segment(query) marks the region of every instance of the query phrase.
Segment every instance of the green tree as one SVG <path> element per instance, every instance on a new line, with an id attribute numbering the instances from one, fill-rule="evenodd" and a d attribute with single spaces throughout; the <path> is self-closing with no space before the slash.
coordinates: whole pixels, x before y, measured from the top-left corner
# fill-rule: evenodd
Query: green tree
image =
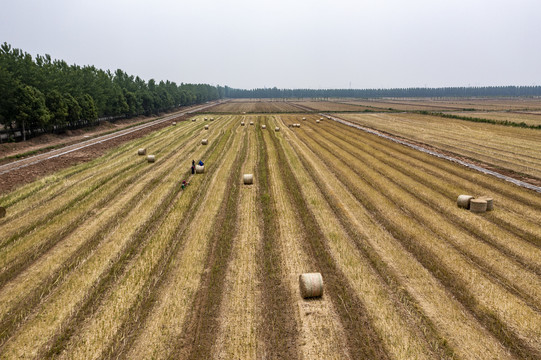
<path id="1" fill-rule="evenodd" d="M 69 113 L 68 105 L 64 97 L 60 92 L 56 90 L 51 91 L 47 92 L 46 99 L 46 105 L 51 115 L 50 126 L 57 126 L 61 127 L 65 126 Z"/>
<path id="2" fill-rule="evenodd" d="M 37 89 L 28 85 L 20 85 L 15 92 L 16 105 L 15 106 L 15 119 L 17 126 L 21 129 L 23 136 L 23 141 L 26 141 L 26 129 L 45 128 L 48 126 L 51 116 L 46 106 L 44 95 Z"/>
<path id="3" fill-rule="evenodd" d="M 89 94 L 85 94 L 83 95 L 77 99 L 77 101 L 81 108 L 81 119 L 88 121 L 92 121 L 97 119 L 98 117 L 98 113 L 93 99 Z"/>

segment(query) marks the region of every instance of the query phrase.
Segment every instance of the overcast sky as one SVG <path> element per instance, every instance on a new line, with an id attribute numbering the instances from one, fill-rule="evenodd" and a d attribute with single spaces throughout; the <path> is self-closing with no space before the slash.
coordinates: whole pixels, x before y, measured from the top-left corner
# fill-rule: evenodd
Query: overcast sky
<path id="1" fill-rule="evenodd" d="M 290 88 L 367 88 L 509 85 L 541 85 L 541 0 L 245 0 L 148 0 L 0 0 L 0 40 L 34 55 L 49 54 L 70 64 L 93 65 L 102 69 L 120 69 L 144 79 L 168 80 L 178 82 L 219 84 L 239 88 L 269 87 Z"/>

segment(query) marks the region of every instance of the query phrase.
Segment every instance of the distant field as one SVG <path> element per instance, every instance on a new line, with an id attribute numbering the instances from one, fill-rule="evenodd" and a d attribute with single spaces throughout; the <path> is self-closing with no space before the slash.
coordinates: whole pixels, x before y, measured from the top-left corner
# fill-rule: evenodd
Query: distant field
<path id="1" fill-rule="evenodd" d="M 484 162 L 488 164 L 508 169 L 533 176 L 541 180 L 541 131 L 464 121 L 433 116 L 414 114 L 340 114 L 340 117 L 362 125 L 394 134 Z"/>
<path id="2" fill-rule="evenodd" d="M 541 99 L 518 98 L 514 99 L 449 99 L 445 100 L 420 98 L 422 99 L 385 99 L 363 100 L 356 100 L 340 101 L 354 104 L 376 107 L 380 108 L 407 111 L 450 111 L 454 110 L 458 111 L 471 109 L 483 111 L 484 110 L 494 111 L 511 110 L 541 110 Z"/>
<path id="3" fill-rule="evenodd" d="M 264 113 L 297 112 L 302 112 L 303 110 L 296 106 L 288 102 L 282 101 L 240 101 L 232 101 L 220 104 L 205 110 L 206 112 L 225 113 Z"/>
<path id="4" fill-rule="evenodd" d="M 453 115 L 476 118 L 484 119 L 488 119 L 500 121 L 506 121 L 518 123 L 522 123 L 523 122 L 528 125 L 541 125 L 541 112 L 523 112 L 519 113 L 509 112 L 471 112 L 450 112 L 447 114 Z"/>
<path id="5" fill-rule="evenodd" d="M 378 111 L 380 110 L 369 107 L 360 105 L 343 103 L 334 101 L 304 101 L 300 102 L 294 102 L 292 103 L 312 109 L 316 111 L 351 111 L 362 112 L 366 110 L 373 111 Z"/>

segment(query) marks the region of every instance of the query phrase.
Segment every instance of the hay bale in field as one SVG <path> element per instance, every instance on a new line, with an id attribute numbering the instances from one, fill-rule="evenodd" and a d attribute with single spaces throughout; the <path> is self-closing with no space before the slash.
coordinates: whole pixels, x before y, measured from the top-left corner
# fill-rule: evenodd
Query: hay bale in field
<path id="1" fill-rule="evenodd" d="M 138 149 L 138 155 L 145 155 L 146 153 L 146 148 L 142 148 Z"/>
<path id="2" fill-rule="evenodd" d="M 2 218 L 6 216 L 6 209 L 4 207 L 0 207 L 0 218 Z"/>
<path id="3" fill-rule="evenodd" d="M 194 118 L 193 117 L 192 122 L 195 122 L 196 120 L 196 118 Z"/>
<path id="4" fill-rule="evenodd" d="M 176 126 L 177 123 L 176 122 L 172 122 L 172 125 L 175 126 Z"/>
<path id="5" fill-rule="evenodd" d="M 210 121 L 214 121 L 214 118 L 210 118 Z"/>
<path id="6" fill-rule="evenodd" d="M 241 126 L 245 126 L 245 122 L 241 122 Z"/>
<path id="7" fill-rule="evenodd" d="M 204 127 L 205 130 L 208 130 L 209 128 L 208 124 L 207 126 L 206 124 Z"/>
<path id="8" fill-rule="evenodd" d="M 266 125 L 262 125 L 261 127 L 262 129 L 266 129 Z"/>
<path id="9" fill-rule="evenodd" d="M 322 121 L 324 120 L 324 119 L 323 117 L 318 120 Z"/>
<path id="10" fill-rule="evenodd" d="M 204 121 L 207 121 L 208 120 L 206 116 L 204 119 Z"/>
<path id="11" fill-rule="evenodd" d="M 251 125 L 254 125 L 254 122 L 252 121 L 251 120 L 249 124 Z"/>
<path id="12" fill-rule="evenodd" d="M 148 155 L 147 158 L 147 162 L 150 163 L 154 163 L 155 161 L 155 155 Z"/>
<path id="13" fill-rule="evenodd" d="M 301 119 L 304 121 L 307 119 L 304 117 Z"/>
<path id="14" fill-rule="evenodd" d="M 470 209 L 470 201 L 475 197 L 468 195 L 459 195 L 457 199 L 457 204 L 459 208 Z"/>
<path id="15" fill-rule="evenodd" d="M 322 277 L 320 273 L 304 273 L 299 276 L 299 283 L 301 295 L 304 298 L 319 297 L 323 295 L 323 281 Z"/>
<path id="16" fill-rule="evenodd" d="M 279 127 L 275 127 L 275 131 L 278 132 L 280 131 L 280 128 Z"/>
<path id="17" fill-rule="evenodd" d="M 207 145 L 208 143 L 208 139 L 202 139 L 201 144 L 203 145 Z"/>
<path id="18" fill-rule="evenodd" d="M 246 186 L 247 185 L 253 184 L 253 174 L 244 174 L 243 177 L 243 182 Z"/>
<path id="19" fill-rule="evenodd" d="M 301 126 L 301 124 L 299 123 L 297 123 L 297 128 L 300 128 Z"/>
<path id="20" fill-rule="evenodd" d="M 470 211 L 477 213 L 481 213 L 486 212 L 487 208 L 487 201 L 483 199 L 477 198 L 479 199 L 471 199 L 470 202 Z"/>
<path id="21" fill-rule="evenodd" d="M 320 120 L 316 120 L 316 123 L 320 123 Z"/>
<path id="22" fill-rule="evenodd" d="M 485 200 L 487 203 L 487 207 L 486 211 L 492 211 L 493 209 L 493 198 L 488 196 L 482 196 L 477 199 L 480 199 Z"/>
<path id="23" fill-rule="evenodd" d="M 196 164 L 195 169 L 196 174 L 200 174 L 204 173 L 204 165 L 197 165 Z"/>

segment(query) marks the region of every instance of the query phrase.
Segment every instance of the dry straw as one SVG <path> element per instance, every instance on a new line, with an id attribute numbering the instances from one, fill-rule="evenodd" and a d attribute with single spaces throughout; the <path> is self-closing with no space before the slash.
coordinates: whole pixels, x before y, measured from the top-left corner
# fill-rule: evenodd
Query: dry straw
<path id="1" fill-rule="evenodd" d="M 473 196 L 467 195 L 459 195 L 457 199 L 457 204 L 459 208 L 470 209 L 470 202 L 472 198 L 473 200 Z"/>
<path id="2" fill-rule="evenodd" d="M 203 145 L 207 145 L 208 143 L 208 139 L 202 139 L 201 144 Z"/>
<path id="3" fill-rule="evenodd" d="M 155 161 L 155 155 L 148 155 L 147 157 L 147 161 L 150 163 L 154 163 Z"/>
<path id="4" fill-rule="evenodd" d="M 2 218 L 6 216 L 6 209 L 4 207 L 0 207 L 0 218 Z"/>
<path id="5" fill-rule="evenodd" d="M 146 153 L 146 148 L 142 148 L 138 149 L 138 155 L 145 155 Z"/>
<path id="6" fill-rule="evenodd" d="M 280 128 L 279 127 L 275 127 L 275 131 L 278 132 L 280 131 Z"/>
<path id="7" fill-rule="evenodd" d="M 487 202 L 487 207 L 486 211 L 492 211 L 493 209 L 493 198 L 488 196 L 482 196 L 478 198 L 484 200 Z"/>
<path id="8" fill-rule="evenodd" d="M 243 181 L 245 185 L 249 185 L 253 184 L 253 174 L 244 174 L 243 177 Z"/>
<path id="9" fill-rule="evenodd" d="M 299 283 L 301 295 L 304 298 L 319 297 L 323 295 L 323 281 L 321 273 L 304 273 L 299 276 Z"/>
<path id="10" fill-rule="evenodd" d="M 195 167 L 195 171 L 197 174 L 201 174 L 204 173 L 204 165 L 196 165 Z"/>
<path id="11" fill-rule="evenodd" d="M 205 130 L 208 130 L 209 128 L 208 124 L 207 126 L 206 124 L 204 127 Z"/>
<path id="12" fill-rule="evenodd" d="M 477 213 L 482 213 L 487 211 L 487 201 L 483 199 L 479 198 L 477 199 L 471 199 L 470 202 L 470 211 Z"/>

